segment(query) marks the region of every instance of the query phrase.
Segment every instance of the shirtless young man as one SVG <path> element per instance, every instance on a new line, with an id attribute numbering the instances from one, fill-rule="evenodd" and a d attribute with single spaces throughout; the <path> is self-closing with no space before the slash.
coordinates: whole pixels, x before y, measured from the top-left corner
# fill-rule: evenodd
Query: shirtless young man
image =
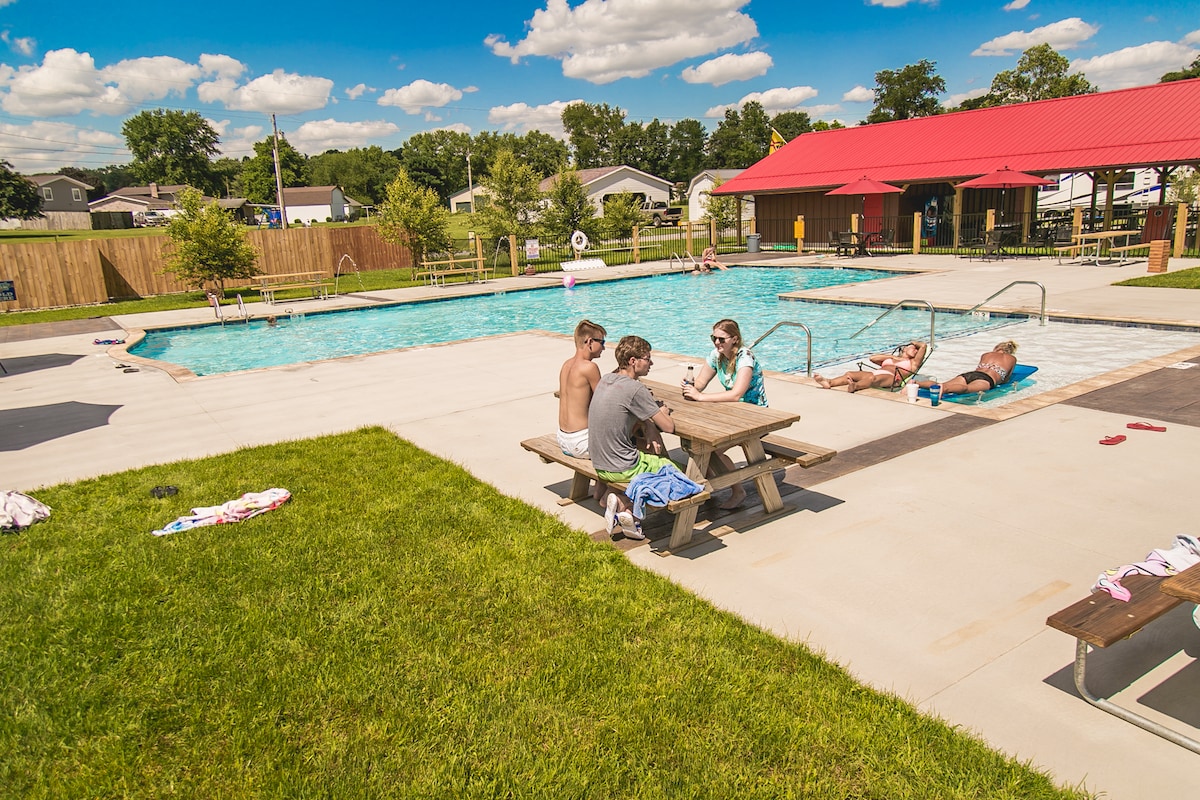
<path id="1" fill-rule="evenodd" d="M 577 326 L 574 333 L 576 353 L 564 362 L 560 370 L 559 383 L 559 413 L 557 441 L 564 454 L 584 458 L 589 457 L 588 412 L 594 391 L 601 377 L 599 367 L 594 363 L 604 352 L 606 331 L 604 327 L 584 319 Z"/>

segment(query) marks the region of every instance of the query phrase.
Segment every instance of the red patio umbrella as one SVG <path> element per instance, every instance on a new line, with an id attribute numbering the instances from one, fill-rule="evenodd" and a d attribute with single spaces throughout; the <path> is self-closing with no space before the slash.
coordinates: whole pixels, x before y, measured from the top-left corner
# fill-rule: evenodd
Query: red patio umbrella
<path id="1" fill-rule="evenodd" d="M 828 195 L 862 195 L 875 194 L 898 193 L 904 190 L 899 187 L 865 177 L 827 192 Z"/>
<path id="2" fill-rule="evenodd" d="M 1011 188 L 1048 185 L 1053 181 L 1005 167 L 956 185 L 961 188 L 1000 188 L 1002 192 L 1001 196 L 1000 211 L 1001 217 L 1003 219 L 1006 189 Z"/>

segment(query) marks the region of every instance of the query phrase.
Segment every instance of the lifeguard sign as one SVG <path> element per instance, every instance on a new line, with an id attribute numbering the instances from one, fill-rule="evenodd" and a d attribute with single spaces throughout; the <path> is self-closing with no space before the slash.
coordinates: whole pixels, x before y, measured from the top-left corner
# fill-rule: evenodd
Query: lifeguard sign
<path id="1" fill-rule="evenodd" d="M 15 282 L 10 280 L 0 281 L 0 301 L 16 301 Z"/>

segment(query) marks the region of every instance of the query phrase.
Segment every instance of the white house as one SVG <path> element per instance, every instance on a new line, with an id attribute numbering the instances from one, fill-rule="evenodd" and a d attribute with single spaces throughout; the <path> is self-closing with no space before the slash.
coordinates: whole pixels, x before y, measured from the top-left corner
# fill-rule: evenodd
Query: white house
<path id="1" fill-rule="evenodd" d="M 317 187 L 292 187 L 283 189 L 283 198 L 289 225 L 331 221 L 345 221 L 347 201 L 340 187 L 330 185 Z"/>
<path id="2" fill-rule="evenodd" d="M 707 205 L 709 197 L 709 193 L 718 181 L 723 182 L 727 181 L 741 173 L 743 169 L 711 169 L 703 171 L 692 178 L 688 186 L 687 192 L 689 215 L 689 220 L 698 220 L 707 217 Z M 743 199 L 742 219 L 747 219 L 754 216 L 754 200 L 751 196 Z"/>
<path id="3" fill-rule="evenodd" d="M 576 171 L 589 199 L 595 206 L 598 214 L 602 214 L 605 200 L 614 195 L 627 192 L 649 202 L 670 202 L 671 182 L 625 165 L 584 169 Z M 551 191 L 560 176 L 556 174 L 545 179 L 539 185 L 539 190 L 544 193 Z"/>
<path id="4" fill-rule="evenodd" d="M 464 189 L 450 196 L 449 207 L 453 213 L 470 213 L 472 209 L 472 194 L 474 202 L 474 210 L 478 210 L 481 206 L 481 200 L 487 197 L 490 193 L 486 187 L 475 185 Z"/>

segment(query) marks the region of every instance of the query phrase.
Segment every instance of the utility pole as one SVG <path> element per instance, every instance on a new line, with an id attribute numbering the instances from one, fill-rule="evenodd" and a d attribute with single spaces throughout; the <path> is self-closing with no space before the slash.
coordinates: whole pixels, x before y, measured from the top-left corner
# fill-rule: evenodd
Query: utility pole
<path id="1" fill-rule="evenodd" d="M 276 123 L 276 115 L 272 113 L 271 118 L 274 136 L 273 143 L 273 154 L 277 193 L 277 197 L 280 214 L 280 224 L 283 229 L 287 229 L 287 220 L 286 211 L 283 194 L 283 184 L 280 166 L 279 153 L 279 135 Z"/>
<path id="2" fill-rule="evenodd" d="M 471 158 L 471 151 L 469 146 L 466 155 L 469 189 L 470 212 L 473 216 L 475 212 Z"/>

